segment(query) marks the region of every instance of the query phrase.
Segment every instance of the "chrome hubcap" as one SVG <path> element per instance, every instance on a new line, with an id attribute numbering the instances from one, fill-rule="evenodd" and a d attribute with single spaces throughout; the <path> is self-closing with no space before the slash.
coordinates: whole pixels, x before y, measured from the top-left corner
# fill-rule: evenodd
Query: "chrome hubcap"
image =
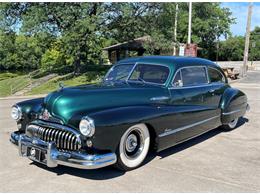
<path id="1" fill-rule="evenodd" d="M 142 153 L 144 145 L 144 140 L 142 132 L 138 129 L 135 129 L 129 133 L 125 141 L 124 146 L 124 152 L 125 156 L 129 159 L 135 159 Z"/>
<path id="2" fill-rule="evenodd" d="M 229 127 L 232 128 L 234 128 L 236 126 L 238 119 L 236 119 L 232 120 L 229 124 Z"/>
<path id="3" fill-rule="evenodd" d="M 126 148 L 127 152 L 133 152 L 136 148 L 138 144 L 137 143 L 137 138 L 134 134 L 130 134 L 127 139 L 126 142 Z"/>

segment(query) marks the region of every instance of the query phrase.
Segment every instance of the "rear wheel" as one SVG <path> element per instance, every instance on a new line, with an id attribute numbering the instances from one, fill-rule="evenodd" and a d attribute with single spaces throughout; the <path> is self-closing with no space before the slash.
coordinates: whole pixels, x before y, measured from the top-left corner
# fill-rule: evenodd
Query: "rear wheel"
<path id="1" fill-rule="evenodd" d="M 122 170 L 126 171 L 134 169 L 140 166 L 146 157 L 149 149 L 150 143 L 150 136 L 149 131 L 145 124 L 138 124 L 131 127 L 125 132 L 121 138 L 117 151 L 117 162 L 116 167 Z"/>
<path id="2" fill-rule="evenodd" d="M 239 118 L 235 118 L 235 119 L 230 122 L 230 123 L 223 125 L 222 126 L 223 129 L 227 131 L 229 131 L 235 128 L 236 128 Z"/>

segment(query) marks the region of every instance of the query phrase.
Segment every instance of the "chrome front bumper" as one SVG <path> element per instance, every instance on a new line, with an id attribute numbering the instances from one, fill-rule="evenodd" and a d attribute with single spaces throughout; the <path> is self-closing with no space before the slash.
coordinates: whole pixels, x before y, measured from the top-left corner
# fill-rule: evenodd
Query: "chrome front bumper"
<path id="1" fill-rule="evenodd" d="M 46 165 L 49 167 L 56 167 L 59 165 L 63 165 L 83 169 L 95 169 L 107 166 L 114 164 L 117 160 L 115 153 L 97 154 L 89 154 L 81 152 L 67 151 L 59 151 L 56 147 L 55 143 L 53 142 L 48 143 L 36 138 L 29 137 L 24 134 L 20 134 L 13 132 L 10 137 L 10 141 L 18 147 L 19 153 L 20 156 L 27 157 L 32 160 Z M 31 155 L 33 150 L 34 155 L 36 150 L 38 158 Z"/>

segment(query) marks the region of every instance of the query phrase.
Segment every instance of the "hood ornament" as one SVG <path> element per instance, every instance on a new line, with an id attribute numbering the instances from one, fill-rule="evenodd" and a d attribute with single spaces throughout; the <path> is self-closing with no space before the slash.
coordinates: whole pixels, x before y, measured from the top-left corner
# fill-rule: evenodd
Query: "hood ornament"
<path id="1" fill-rule="evenodd" d="M 61 81 L 59 84 L 59 91 L 62 91 L 64 89 L 64 85 Z"/>

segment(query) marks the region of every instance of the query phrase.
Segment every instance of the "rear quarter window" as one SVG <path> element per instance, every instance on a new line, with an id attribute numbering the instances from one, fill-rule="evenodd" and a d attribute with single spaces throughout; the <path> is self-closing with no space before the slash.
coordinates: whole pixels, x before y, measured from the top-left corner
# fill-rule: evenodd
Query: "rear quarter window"
<path id="1" fill-rule="evenodd" d="M 209 67 L 208 70 L 209 79 L 211 83 L 218 82 L 225 83 L 225 78 L 223 74 L 218 70 L 214 68 Z"/>

